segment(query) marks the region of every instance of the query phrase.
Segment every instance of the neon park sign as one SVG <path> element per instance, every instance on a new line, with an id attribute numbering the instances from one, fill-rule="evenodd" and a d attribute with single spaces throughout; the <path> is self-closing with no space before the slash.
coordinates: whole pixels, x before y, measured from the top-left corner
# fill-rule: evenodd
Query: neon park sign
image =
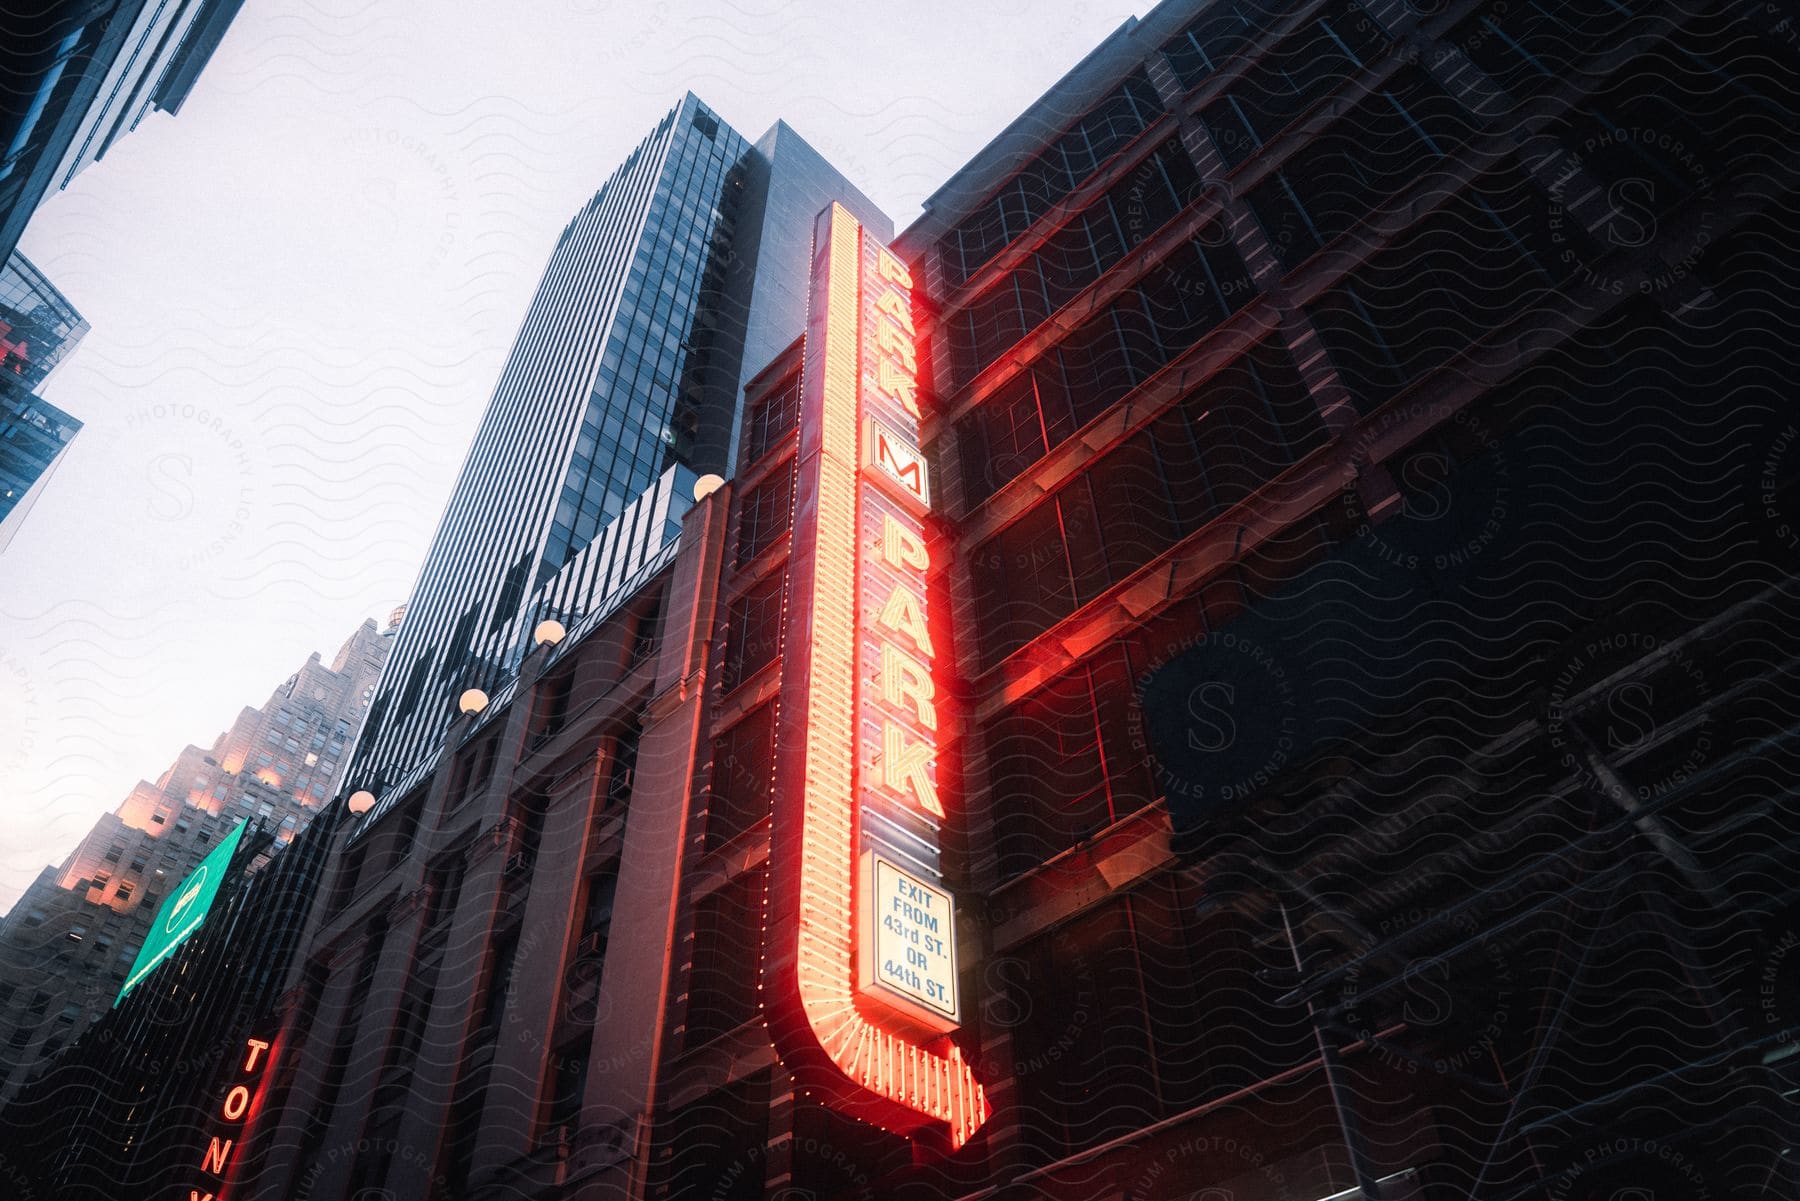
<path id="1" fill-rule="evenodd" d="M 943 1131 L 952 1150 L 967 1141 L 990 1113 L 983 1091 L 949 1034 L 959 1026 L 954 898 L 941 879 L 940 856 L 945 784 L 938 767 L 943 704 L 935 686 L 936 643 L 928 605 L 930 473 L 919 445 L 918 369 L 910 273 L 835 202 L 816 220 L 802 384 L 787 602 L 783 619 L 764 1001 L 776 1049 L 798 1085 L 841 1110 L 902 1135 Z"/>

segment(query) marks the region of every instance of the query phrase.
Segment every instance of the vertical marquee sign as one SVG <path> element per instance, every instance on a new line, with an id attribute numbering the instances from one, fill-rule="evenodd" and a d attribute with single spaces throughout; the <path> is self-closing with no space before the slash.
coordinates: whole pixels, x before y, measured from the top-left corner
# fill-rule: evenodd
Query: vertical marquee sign
<path id="1" fill-rule="evenodd" d="M 963 1145 L 989 1114 L 983 1091 L 949 1034 L 959 1023 L 953 899 L 939 871 L 940 833 L 945 811 L 938 765 L 939 709 L 933 665 L 936 655 L 927 601 L 929 470 L 921 453 L 911 281 L 904 265 L 835 202 L 816 219 L 806 334 L 787 602 L 783 622 L 765 980 L 766 1007 L 777 1051 L 802 1088 L 865 1120 L 902 1134 L 944 1129 L 952 1148 Z"/>

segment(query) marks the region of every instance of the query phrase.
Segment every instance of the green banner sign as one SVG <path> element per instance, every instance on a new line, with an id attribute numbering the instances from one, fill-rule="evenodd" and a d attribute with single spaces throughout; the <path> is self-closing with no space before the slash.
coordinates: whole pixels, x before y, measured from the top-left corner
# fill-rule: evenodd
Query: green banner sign
<path id="1" fill-rule="evenodd" d="M 247 822 L 240 822 L 196 867 L 164 902 L 114 1003 L 115 1008 L 126 994 L 152 970 L 171 955 L 203 923 L 225 877 Z"/>

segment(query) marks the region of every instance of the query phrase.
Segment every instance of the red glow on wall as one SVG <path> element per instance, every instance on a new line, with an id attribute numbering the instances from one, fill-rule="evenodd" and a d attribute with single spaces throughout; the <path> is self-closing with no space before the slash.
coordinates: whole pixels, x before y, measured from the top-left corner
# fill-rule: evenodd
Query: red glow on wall
<path id="1" fill-rule="evenodd" d="M 930 496 L 928 467 L 918 449 L 917 365 L 907 269 L 835 203 L 821 215 L 815 230 L 812 294 L 806 340 L 788 608 L 783 637 L 775 819 L 771 850 L 769 1018 L 778 1051 L 798 1082 L 848 1111 L 901 1134 L 942 1122 L 952 1148 L 965 1143 L 989 1114 L 984 1093 L 960 1050 L 899 1001 L 858 985 L 858 893 L 864 819 L 876 814 L 933 838 L 944 809 L 937 776 L 938 714 L 925 580 L 930 558 L 924 523 Z"/>

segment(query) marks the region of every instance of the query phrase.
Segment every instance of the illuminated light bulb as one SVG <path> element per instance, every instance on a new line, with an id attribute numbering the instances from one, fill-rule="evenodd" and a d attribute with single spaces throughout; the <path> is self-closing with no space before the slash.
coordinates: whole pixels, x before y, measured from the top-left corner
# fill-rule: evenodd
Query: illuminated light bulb
<path id="1" fill-rule="evenodd" d="M 533 633 L 533 640 L 534 646 L 550 645 L 554 646 L 560 643 L 566 636 L 566 630 L 562 623 L 553 619 L 545 619 L 536 626 Z"/>
<path id="2" fill-rule="evenodd" d="M 347 806 L 350 812 L 354 814 L 363 814 L 373 807 L 376 799 L 372 793 L 366 790 L 355 791 L 348 799 Z"/>
<path id="3" fill-rule="evenodd" d="M 698 478 L 693 486 L 693 497 L 696 502 L 700 502 L 723 486 L 725 482 L 721 475 L 709 473 Z"/>
<path id="4" fill-rule="evenodd" d="M 465 714 L 477 714 L 484 710 L 489 702 L 489 696 L 483 691 L 476 688 L 470 688 L 462 693 L 458 702 L 458 709 Z"/>

